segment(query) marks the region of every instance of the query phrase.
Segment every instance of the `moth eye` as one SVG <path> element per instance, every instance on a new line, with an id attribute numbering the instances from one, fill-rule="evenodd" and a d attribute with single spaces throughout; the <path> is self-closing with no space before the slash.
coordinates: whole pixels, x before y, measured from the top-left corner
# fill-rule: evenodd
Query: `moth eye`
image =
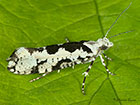
<path id="1" fill-rule="evenodd" d="M 110 45 L 113 46 L 113 43 L 111 41 Z"/>
<path id="2" fill-rule="evenodd" d="M 108 47 L 104 45 L 102 47 L 101 45 L 101 50 L 106 50 Z"/>

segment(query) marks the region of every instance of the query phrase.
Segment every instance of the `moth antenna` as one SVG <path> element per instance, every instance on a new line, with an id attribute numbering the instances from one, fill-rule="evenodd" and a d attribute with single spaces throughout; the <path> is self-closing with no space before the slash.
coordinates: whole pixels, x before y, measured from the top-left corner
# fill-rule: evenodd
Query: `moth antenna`
<path id="1" fill-rule="evenodd" d="M 131 31 L 122 32 L 115 35 L 109 37 L 108 39 L 113 38 L 111 37 L 115 37 L 122 34 L 132 32 L 136 30 L 129 30 Z"/>
<path id="2" fill-rule="evenodd" d="M 129 8 L 132 3 L 132 1 L 127 8 L 121 13 L 120 14 L 115 21 L 108 30 L 105 35 L 106 38 L 108 34 L 111 29 L 117 21 L 122 14 Z"/>

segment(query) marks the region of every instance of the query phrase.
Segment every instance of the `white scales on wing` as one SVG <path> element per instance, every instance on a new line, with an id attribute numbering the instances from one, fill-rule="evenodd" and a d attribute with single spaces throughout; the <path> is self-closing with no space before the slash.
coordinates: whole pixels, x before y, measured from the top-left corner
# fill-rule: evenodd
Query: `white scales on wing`
<path id="1" fill-rule="evenodd" d="M 66 48 L 60 47 L 57 52 L 53 54 L 49 54 L 47 51 L 47 49 L 43 48 L 43 50 L 41 51 L 36 50 L 31 53 L 28 48 L 20 47 L 22 48 L 17 49 L 17 51 L 15 53 L 16 59 L 18 59 L 18 60 L 15 64 L 14 59 L 10 58 L 12 59 L 8 66 L 11 72 L 14 72 L 16 74 L 28 74 L 32 73 L 33 68 L 34 69 L 38 69 L 38 73 L 52 72 L 51 71 L 53 70 L 52 67 L 57 65 L 59 61 L 68 59 L 71 61 L 69 62 L 65 62 L 62 64 L 60 66 L 61 69 L 68 67 L 74 66 L 74 63 L 78 64 L 83 63 L 88 61 L 88 58 L 85 57 L 91 57 L 97 55 L 97 48 L 96 50 L 94 49 L 98 47 L 93 47 L 95 43 L 94 41 L 89 41 L 91 42 L 86 42 L 82 43 L 88 48 L 92 50 L 91 51 L 90 53 L 86 51 L 83 50 L 82 47 L 79 49 L 74 50 L 76 51 L 70 52 L 65 49 Z M 82 61 L 78 59 L 80 57 L 86 60 Z M 38 66 L 38 68 L 34 68 L 37 66 Z M 14 63 L 11 63 L 12 62 Z M 15 68 L 12 68 L 13 67 Z M 14 69 L 16 70 L 13 70 Z"/>

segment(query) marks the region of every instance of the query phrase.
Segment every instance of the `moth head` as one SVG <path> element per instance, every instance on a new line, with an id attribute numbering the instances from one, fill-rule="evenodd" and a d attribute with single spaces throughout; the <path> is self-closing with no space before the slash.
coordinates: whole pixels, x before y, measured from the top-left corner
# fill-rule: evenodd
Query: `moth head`
<path id="1" fill-rule="evenodd" d="M 97 40 L 98 44 L 99 44 L 99 48 L 102 50 L 106 50 L 114 45 L 113 44 L 113 43 L 109 41 L 105 36 L 104 38 L 100 39 Z"/>
<path id="2" fill-rule="evenodd" d="M 107 36 L 110 31 L 119 18 L 130 6 L 132 3 L 132 1 L 127 8 L 122 12 L 120 14 L 115 21 L 110 27 L 106 33 L 104 38 L 98 40 L 97 42 L 99 42 L 98 45 L 101 45 L 98 47 L 102 50 L 105 50 L 113 46 L 113 43 L 108 40 L 109 39 L 116 36 L 120 35 L 124 33 L 132 32 L 133 31 L 128 31 L 117 34 L 112 36 L 107 39 Z M 101 44 L 99 44 L 99 43 L 100 43 Z"/>

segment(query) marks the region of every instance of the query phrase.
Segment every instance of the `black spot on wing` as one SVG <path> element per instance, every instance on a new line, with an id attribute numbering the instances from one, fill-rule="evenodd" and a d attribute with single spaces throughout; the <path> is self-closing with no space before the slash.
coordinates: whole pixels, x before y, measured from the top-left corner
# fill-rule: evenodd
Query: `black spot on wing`
<path id="1" fill-rule="evenodd" d="M 75 50 L 80 48 L 80 44 L 79 44 L 75 42 L 70 42 L 72 43 L 65 43 L 62 45 L 61 46 L 62 48 L 66 48 L 64 49 L 70 52 L 74 52 Z"/>
<path id="2" fill-rule="evenodd" d="M 39 73 L 38 68 L 38 66 L 34 66 L 30 69 L 32 69 L 31 74 L 35 73 Z"/>
<path id="3" fill-rule="evenodd" d="M 42 47 L 41 47 L 36 49 L 40 52 L 41 52 L 45 49 Z"/>
<path id="4" fill-rule="evenodd" d="M 9 70 L 14 69 L 14 70 L 13 72 L 17 71 L 15 69 L 15 66 L 12 67 L 7 67 L 7 68 L 11 73 L 11 71 Z"/>
<path id="5" fill-rule="evenodd" d="M 41 52 L 45 49 L 42 47 L 38 48 L 26 48 L 31 55 L 33 52 L 39 51 L 37 52 Z"/>
<path id="6" fill-rule="evenodd" d="M 37 51 L 37 48 L 26 48 L 30 54 L 31 54 L 36 51 Z"/>
<path id="7" fill-rule="evenodd" d="M 39 73 L 39 71 L 38 67 L 43 64 L 47 62 L 47 59 L 38 63 L 38 58 L 37 61 L 37 66 L 34 66 L 30 69 L 32 69 L 31 74 L 35 73 Z"/>
<path id="8" fill-rule="evenodd" d="M 72 61 L 69 59 L 62 59 L 64 60 L 60 60 L 55 66 L 52 66 L 52 70 L 57 70 L 61 69 L 60 65 L 65 62 L 66 63 L 68 63 Z"/>
<path id="9" fill-rule="evenodd" d="M 38 63 L 37 62 L 38 66 L 47 62 L 47 58 L 46 60 L 42 61 Z M 38 61 L 38 60 L 37 59 L 37 61 Z"/>
<path id="10" fill-rule="evenodd" d="M 21 72 L 17 71 L 18 74 L 21 74 L 19 73 Z"/>
<path id="11" fill-rule="evenodd" d="M 76 58 L 82 62 L 84 62 L 84 59 L 86 59 L 79 56 L 80 57 Z"/>
<path id="12" fill-rule="evenodd" d="M 57 45 L 52 45 L 50 46 L 46 46 L 46 51 L 47 49 L 48 54 L 55 54 L 58 50 L 60 47 Z"/>
<path id="13" fill-rule="evenodd" d="M 82 45 L 82 49 L 87 52 L 90 53 L 92 53 L 91 49 L 84 45 Z"/>

